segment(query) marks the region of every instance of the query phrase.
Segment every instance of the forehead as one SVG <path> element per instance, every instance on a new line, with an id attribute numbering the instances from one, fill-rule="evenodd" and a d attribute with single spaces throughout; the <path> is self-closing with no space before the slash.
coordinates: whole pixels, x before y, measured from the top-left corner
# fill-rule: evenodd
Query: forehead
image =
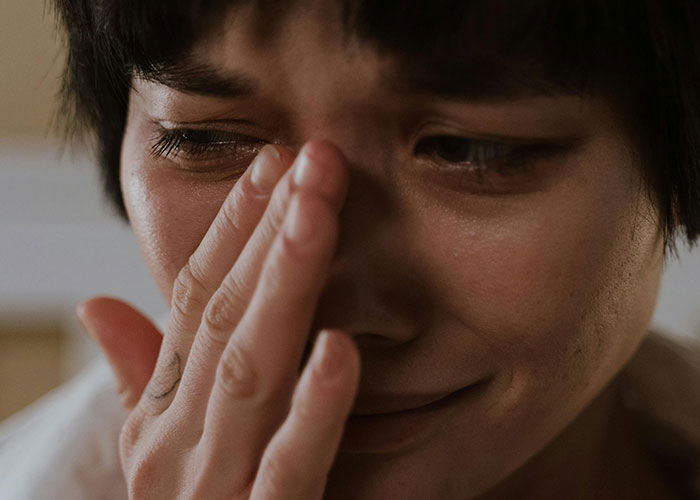
<path id="1" fill-rule="evenodd" d="M 444 2 L 414 2 L 346 0 L 331 1 L 303 0 L 280 2 L 265 0 L 213 2 L 206 16 L 207 21 L 190 28 L 197 31 L 187 49 L 141 66 L 135 65 L 142 75 L 163 81 L 171 73 L 202 73 L 201 61 L 225 61 L 237 53 L 254 55 L 246 64 L 253 67 L 262 63 L 274 65 L 274 57 L 313 51 L 316 61 L 325 54 L 327 63 L 339 66 L 348 58 L 361 59 L 380 67 L 392 84 L 408 91 L 428 92 L 446 97 L 482 99 L 539 95 L 591 93 L 593 64 L 587 56 L 588 64 L 582 64 L 581 44 L 586 44 L 586 36 L 574 37 L 579 47 L 559 43 L 557 32 L 568 28 L 565 16 L 558 20 L 558 26 L 548 22 L 546 31 L 541 24 L 552 16 L 552 7 L 545 1 L 514 2 L 509 0 Z M 543 30 L 548 35 L 542 40 Z M 596 47 L 586 47 L 589 52 Z"/>
<path id="2" fill-rule="evenodd" d="M 232 91 L 247 94 L 303 91 L 318 92 L 325 82 L 336 88 L 346 87 L 356 93 L 362 93 L 358 85 L 377 88 L 377 81 L 388 74 L 388 67 L 371 47 L 360 43 L 356 37 L 345 35 L 337 7 L 331 2 L 303 2 L 270 19 L 270 13 L 260 13 L 254 4 L 231 9 L 220 24 L 213 28 L 195 43 L 189 55 L 176 63 L 177 69 L 185 78 L 182 85 L 189 85 L 195 75 L 207 74 L 210 79 L 220 77 L 219 81 L 241 84 Z M 232 97 L 231 93 L 221 97 Z"/>

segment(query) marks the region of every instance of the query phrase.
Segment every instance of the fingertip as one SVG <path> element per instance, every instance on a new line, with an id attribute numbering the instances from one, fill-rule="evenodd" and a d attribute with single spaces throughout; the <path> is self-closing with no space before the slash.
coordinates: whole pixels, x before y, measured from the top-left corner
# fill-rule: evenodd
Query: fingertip
<path id="1" fill-rule="evenodd" d="M 85 327 L 86 306 L 86 301 L 81 301 L 75 306 L 74 310 L 77 317 L 80 321 L 83 326 Z"/>
<path id="2" fill-rule="evenodd" d="M 274 153 L 283 166 L 287 169 L 294 163 L 296 156 L 290 149 L 282 145 L 276 144 L 270 144 L 265 147 L 270 148 Z"/>
<path id="3" fill-rule="evenodd" d="M 97 332 L 94 331 L 95 324 L 95 319 L 99 317 L 100 313 L 104 311 L 107 306 L 107 308 L 113 303 L 117 301 L 109 297 L 98 296 L 79 302 L 75 307 L 75 313 L 78 318 L 85 329 L 91 336 L 95 337 Z"/>
<path id="4" fill-rule="evenodd" d="M 93 315 L 115 308 L 132 307 L 119 299 L 108 296 L 96 296 L 80 302 L 76 305 L 75 310 L 77 315 L 82 318 L 88 318 Z"/>
<path id="5" fill-rule="evenodd" d="M 339 209 L 347 193 L 349 180 L 349 171 L 346 158 L 339 148 L 329 141 L 321 140 L 313 140 L 304 144 L 297 157 L 294 179 L 296 185 L 299 186 L 302 179 L 307 180 L 311 179 L 306 187 L 333 201 L 333 205 Z"/>
<path id="6" fill-rule="evenodd" d="M 334 144 L 330 141 L 326 140 L 321 140 L 315 139 L 307 142 L 303 145 L 299 153 L 300 156 L 305 155 L 315 161 L 336 165 L 345 163 L 346 161 L 345 157 L 341 150 Z"/>
<path id="7" fill-rule="evenodd" d="M 340 330 L 332 329 L 323 329 L 316 340 L 317 344 L 312 355 L 312 361 L 319 376 L 324 380 L 334 379 L 350 372 L 354 379 L 359 373 L 360 359 L 358 350 L 354 342 L 350 336 Z"/>
<path id="8" fill-rule="evenodd" d="M 351 377 L 357 381 L 359 378 L 361 370 L 361 357 L 360 352 L 354 339 L 352 336 L 339 330 L 332 330 L 332 334 L 339 345 L 341 351 L 345 357 L 345 361 L 348 365 L 348 369 L 351 373 Z"/>
<path id="9" fill-rule="evenodd" d="M 89 299 L 76 305 L 76 314 L 86 330 L 100 348 L 110 365 L 117 380 L 119 393 L 124 407 L 129 409 L 134 407 L 152 374 L 162 342 L 162 335 L 144 314 L 122 300 L 110 297 L 101 296 Z"/>

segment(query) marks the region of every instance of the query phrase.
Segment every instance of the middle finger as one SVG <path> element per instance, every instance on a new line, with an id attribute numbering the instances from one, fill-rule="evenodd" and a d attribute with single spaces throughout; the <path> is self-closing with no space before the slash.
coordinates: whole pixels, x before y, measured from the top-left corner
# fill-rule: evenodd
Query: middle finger
<path id="1" fill-rule="evenodd" d="M 312 142 L 303 147 L 290 171 L 290 182 L 280 182 L 261 221 L 230 271 L 223 279 L 220 286 L 207 305 L 190 354 L 191 363 L 186 367 L 181 384 L 183 403 L 186 407 L 200 406 L 208 397 L 215 378 L 217 365 L 231 335 L 244 315 L 258 283 L 263 266 L 274 240 L 278 236 L 279 230 L 293 192 L 301 190 L 308 190 L 328 201 L 335 211 L 339 211 L 347 188 L 347 174 L 342 157 L 335 147 L 321 142 Z M 318 157 L 326 159 L 324 165 L 317 162 Z M 316 176 L 315 181 L 308 176 Z"/>

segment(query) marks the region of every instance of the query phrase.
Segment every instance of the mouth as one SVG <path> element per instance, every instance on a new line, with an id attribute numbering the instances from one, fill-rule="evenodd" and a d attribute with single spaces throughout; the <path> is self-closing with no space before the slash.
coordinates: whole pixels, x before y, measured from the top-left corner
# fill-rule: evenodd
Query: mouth
<path id="1" fill-rule="evenodd" d="M 467 387 L 454 391 L 447 391 L 424 395 L 400 395 L 382 394 L 360 395 L 356 401 L 351 416 L 363 417 L 364 416 L 372 416 L 389 415 L 426 409 L 447 401 L 448 399 L 466 389 Z"/>
<path id="2" fill-rule="evenodd" d="M 381 453 L 396 452 L 416 444 L 438 430 L 443 422 L 459 407 L 475 403 L 484 390 L 491 378 L 455 390 L 424 395 L 401 396 L 376 394 L 371 396 L 360 396 L 347 421 L 340 447 L 340 452 L 355 453 Z"/>

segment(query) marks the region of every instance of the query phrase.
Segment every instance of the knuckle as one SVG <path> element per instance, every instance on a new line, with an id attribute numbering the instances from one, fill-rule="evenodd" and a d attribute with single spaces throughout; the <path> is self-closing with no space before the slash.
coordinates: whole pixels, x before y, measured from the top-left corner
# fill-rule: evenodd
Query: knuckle
<path id="1" fill-rule="evenodd" d="M 250 399 L 259 392 L 259 377 L 253 365 L 252 358 L 249 350 L 239 341 L 234 341 L 228 344 L 221 357 L 218 367 L 218 371 L 217 378 L 219 387 L 227 396 L 239 399 Z"/>
<path id="2" fill-rule="evenodd" d="M 216 344 L 221 344 L 225 345 L 231 333 L 236 326 L 243 310 L 243 303 L 242 292 L 238 286 L 230 284 L 228 280 L 224 280 L 221 285 L 218 291 L 206 306 L 203 316 L 204 329 L 210 340 Z"/>
<path id="3" fill-rule="evenodd" d="M 148 452 L 136 458 L 126 472 L 126 477 L 128 486 L 129 498 L 136 500 L 152 498 L 153 493 L 155 488 L 160 482 L 158 475 L 162 468 L 162 457 L 159 457 L 155 449 Z"/>
<path id="4" fill-rule="evenodd" d="M 174 397 L 182 376 L 184 363 L 178 352 L 169 352 L 162 355 L 148 384 L 145 389 L 141 402 L 141 410 L 147 415 L 152 416 L 156 416 L 164 412 L 169 406 Z"/>
<path id="5" fill-rule="evenodd" d="M 149 417 L 137 407 L 127 418 L 120 431 L 119 438 L 119 453 L 122 465 L 125 472 L 130 472 L 135 469 L 135 464 L 140 464 L 143 460 L 144 450 L 149 450 L 149 453 L 156 452 L 158 448 L 153 445 L 153 433 L 157 428 L 157 424 L 160 420 Z"/>
<path id="6" fill-rule="evenodd" d="M 154 492 L 159 492 L 159 496 L 166 495 L 170 491 L 184 492 L 181 481 L 173 481 L 172 472 L 177 463 L 186 460 L 187 455 L 173 453 L 173 441 L 166 437 L 178 434 L 178 427 L 162 418 L 154 419 L 128 418 L 120 437 L 120 457 L 130 499 L 149 499 L 154 497 Z M 178 449 L 183 449 L 182 443 L 177 443 Z"/>
<path id="7" fill-rule="evenodd" d="M 119 436 L 119 453 L 123 465 L 126 465 L 130 460 L 134 453 L 134 451 L 142 433 L 144 419 L 139 417 L 135 410 L 126 420 L 121 429 Z"/>
<path id="8" fill-rule="evenodd" d="M 196 268 L 189 261 L 179 272 L 173 284 L 171 307 L 182 315 L 187 316 L 193 311 L 198 310 L 202 310 L 206 305 L 207 290 L 203 282 L 194 270 Z"/>
<path id="9" fill-rule="evenodd" d="M 211 486 L 222 481 L 220 472 L 222 469 L 222 455 L 211 451 L 198 448 L 196 452 L 195 463 L 193 464 L 194 474 L 196 481 L 193 485 L 193 498 L 202 499 L 211 498 Z M 225 484 L 226 498 L 233 499 L 246 499 L 250 498 L 256 470 L 253 468 L 247 471 L 243 471 L 237 468 L 236 473 L 223 480 Z M 226 450 L 228 456 L 232 456 L 236 450 Z"/>

